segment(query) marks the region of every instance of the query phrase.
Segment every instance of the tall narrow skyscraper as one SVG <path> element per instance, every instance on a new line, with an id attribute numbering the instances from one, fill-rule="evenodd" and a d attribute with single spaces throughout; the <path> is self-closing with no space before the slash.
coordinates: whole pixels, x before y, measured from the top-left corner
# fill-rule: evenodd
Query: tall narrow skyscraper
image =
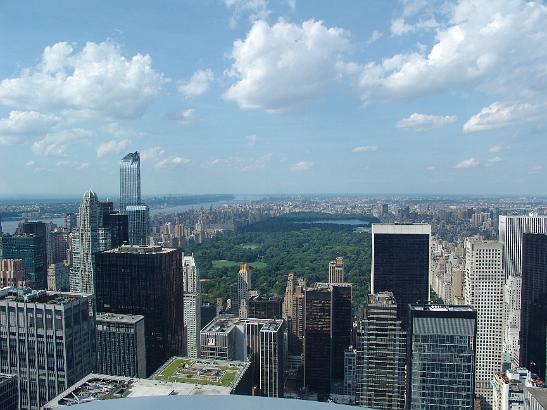
<path id="1" fill-rule="evenodd" d="M 241 264 L 237 279 L 238 298 L 239 304 L 239 316 L 244 318 L 248 316 L 248 312 L 249 292 L 251 289 L 252 284 L 251 279 L 252 277 L 250 265 L 246 263 Z"/>
<path id="2" fill-rule="evenodd" d="M 328 283 L 344 283 L 344 261 L 343 257 L 338 257 L 329 263 L 329 276 Z"/>
<path id="3" fill-rule="evenodd" d="M 547 260 L 547 234 L 532 234 L 528 233 L 523 235 L 522 280 L 522 304 L 520 338 L 520 357 L 521 367 L 526 367 L 539 374 L 540 378 L 545 378 L 547 374 Z"/>
<path id="4" fill-rule="evenodd" d="M 431 226 L 427 224 L 372 224 L 372 256 L 371 279 L 371 293 L 386 292 L 392 292 L 397 302 L 398 316 L 405 326 L 408 314 L 407 309 L 408 304 L 429 301 L 429 282 L 430 260 Z"/>
<path id="5" fill-rule="evenodd" d="M 407 347 L 407 369 L 406 410 L 435 409 L 460 410 L 472 410 L 474 406 L 475 362 L 476 324 L 477 312 L 469 306 L 427 305 L 410 305 L 409 328 Z"/>
<path id="6" fill-rule="evenodd" d="M 401 322 L 397 317 L 397 304 L 391 292 L 383 292 L 369 296 L 364 318 L 359 322 L 357 330 L 356 375 L 356 403 L 361 406 L 388 410 L 404 408 L 404 393 L 406 346 L 406 335 L 402 328 Z"/>
<path id="7" fill-rule="evenodd" d="M 73 292 L 80 292 L 94 294 L 95 262 L 95 256 L 97 252 L 110 248 L 110 232 L 102 227 L 102 210 L 96 194 L 90 190 L 84 194 L 79 210 L 79 228 L 76 236 L 77 240 L 73 242 L 74 259 L 70 277 L 70 290 Z"/>
<path id="8" fill-rule="evenodd" d="M 481 401 L 482 408 L 491 408 L 493 402 L 491 381 L 496 372 L 501 370 L 502 357 L 503 311 L 500 307 L 503 305 L 503 292 L 505 277 L 502 260 L 503 245 L 497 241 L 486 241 L 468 237 L 465 241 L 465 268 L 464 291 L 464 303 L 473 307 L 477 312 L 476 374 L 475 391 L 476 395 Z"/>
<path id="9" fill-rule="evenodd" d="M 134 152 L 126 155 L 120 162 L 120 210 L 125 213 L 126 206 L 135 205 L 141 205 L 141 194 L 140 171 L 140 156 L 139 152 Z"/>
<path id="10" fill-rule="evenodd" d="M 200 357 L 200 348 L 201 312 L 201 296 L 199 278 L 199 271 L 193 256 L 183 256 L 183 273 L 184 305 L 184 322 L 186 329 L 187 356 L 195 358 Z"/>
<path id="11" fill-rule="evenodd" d="M 515 368 L 519 366 L 519 352 L 520 348 L 519 344 L 520 332 L 521 306 L 522 256 L 523 233 L 547 233 L 547 216 L 520 215 L 522 216 L 499 216 L 499 240 L 504 246 L 504 264 L 506 276 L 506 283 L 504 293 L 504 320 L 505 326 L 503 344 L 503 351 Z"/>

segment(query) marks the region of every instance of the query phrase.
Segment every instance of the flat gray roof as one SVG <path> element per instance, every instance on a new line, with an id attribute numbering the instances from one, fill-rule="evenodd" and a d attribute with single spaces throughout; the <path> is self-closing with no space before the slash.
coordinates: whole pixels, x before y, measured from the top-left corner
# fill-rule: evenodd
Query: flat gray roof
<path id="1" fill-rule="evenodd" d="M 123 323 L 134 324 L 142 320 L 144 320 L 144 316 L 140 315 L 123 314 L 113 313 L 100 313 L 98 312 L 96 316 L 96 321 L 115 323 Z"/>

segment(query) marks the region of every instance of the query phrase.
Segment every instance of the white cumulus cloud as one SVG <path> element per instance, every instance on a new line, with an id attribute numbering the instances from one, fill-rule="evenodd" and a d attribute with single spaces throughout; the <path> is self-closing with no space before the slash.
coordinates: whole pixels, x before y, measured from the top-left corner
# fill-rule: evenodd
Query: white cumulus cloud
<path id="1" fill-rule="evenodd" d="M 310 161 L 299 161 L 291 166 L 290 169 L 292 171 L 298 172 L 305 171 L 310 169 L 314 166 L 314 162 Z"/>
<path id="2" fill-rule="evenodd" d="M 152 100 L 159 92 L 166 80 L 164 76 L 153 69 L 151 57 L 146 54 L 137 54 L 131 57 L 125 57 L 118 45 L 111 42 L 94 43 L 89 41 L 80 51 L 76 51 L 70 43 L 62 42 L 46 47 L 38 64 L 34 67 L 25 69 L 16 77 L 0 80 L 0 103 L 11 107 L 48 112 L 65 110 L 87 116 L 97 116 L 105 118 L 135 118 L 141 115 Z"/>
<path id="3" fill-rule="evenodd" d="M 253 22 L 259 20 L 266 20 L 271 13 L 268 7 L 268 0 L 224 0 L 225 7 L 234 9 L 230 21 L 230 25 L 232 28 L 236 26 L 239 20 L 243 15 L 247 15 L 250 22 Z M 289 8 L 291 5 L 289 2 Z"/>
<path id="4" fill-rule="evenodd" d="M 374 30 L 367 41 L 368 46 L 369 45 L 372 44 L 376 42 L 382 37 L 382 33 L 376 30 Z"/>
<path id="5" fill-rule="evenodd" d="M 131 141 L 128 139 L 121 140 L 111 140 L 100 144 L 97 149 L 97 156 L 102 157 L 106 155 L 119 153 L 120 152 L 129 145 Z"/>
<path id="6" fill-rule="evenodd" d="M 165 154 L 165 151 L 159 146 L 155 146 L 150 148 L 144 149 L 140 151 L 140 158 L 143 160 L 155 160 L 161 157 Z"/>
<path id="7" fill-rule="evenodd" d="M 67 148 L 76 141 L 88 138 L 92 135 L 91 131 L 84 129 L 77 128 L 75 129 L 69 129 L 51 132 L 46 134 L 44 137 L 36 141 L 32 145 L 32 150 L 36 155 L 45 156 L 65 156 L 67 153 Z"/>
<path id="8" fill-rule="evenodd" d="M 352 152 L 357 153 L 368 152 L 372 152 L 377 151 L 377 146 L 375 145 L 368 145 L 366 146 L 358 146 L 353 148 L 352 151 Z"/>
<path id="9" fill-rule="evenodd" d="M 248 109 L 258 108 L 270 111 L 284 111 L 299 105 L 306 101 L 317 98 L 328 85 L 337 78 L 337 65 L 343 51 L 349 47 L 349 36 L 343 29 L 325 26 L 321 21 L 309 20 L 299 25 L 281 20 L 271 26 L 265 21 L 256 21 L 244 39 L 235 41 L 231 53 L 233 63 L 227 75 L 237 80 L 225 91 L 224 98 L 237 102 L 241 108 Z"/>
<path id="10" fill-rule="evenodd" d="M 59 119 L 52 115 L 45 115 L 36 111 L 11 111 L 8 116 L 4 118 L 0 118 L 0 144 L 5 144 L 18 142 L 25 137 L 34 137 L 38 135 L 47 133 L 50 129 L 58 123 Z"/>
<path id="11" fill-rule="evenodd" d="M 510 105 L 499 102 L 495 102 L 486 107 L 482 108 L 480 112 L 474 115 L 464 124 L 463 129 L 466 133 L 482 131 L 505 127 L 517 122 L 533 120 L 538 116 L 539 110 L 539 106 L 528 103 L 523 103 Z"/>
<path id="12" fill-rule="evenodd" d="M 420 47 L 415 51 L 402 52 L 385 58 L 378 62 L 371 62 L 360 65 L 347 64 L 347 73 L 356 74 L 363 100 L 412 98 L 457 88 L 462 85 L 478 86 L 495 93 L 511 96 L 515 94 L 532 95 L 545 91 L 546 87 L 537 87 L 538 83 L 544 85 L 544 62 L 547 55 L 547 5 L 540 1 L 504 0 L 485 2 L 473 0 L 460 0 L 449 7 L 443 18 L 442 25 L 437 28 L 434 44 L 430 48 Z M 395 34 L 402 34 L 414 29 L 403 20 L 395 20 L 391 30 Z M 439 24 L 433 19 L 429 18 L 420 22 L 421 27 L 432 28 Z"/>
<path id="13" fill-rule="evenodd" d="M 470 159 L 466 159 L 459 162 L 455 165 L 455 168 L 463 169 L 474 168 L 480 165 L 480 161 L 479 161 L 474 158 L 468 158 Z"/>
<path id="14" fill-rule="evenodd" d="M 449 125 L 453 123 L 457 120 L 457 117 L 453 115 L 440 116 L 436 115 L 424 114 L 414 112 L 409 117 L 399 120 L 396 124 L 396 128 L 410 128 L 419 131 L 423 131 L 444 126 Z"/>
<path id="15" fill-rule="evenodd" d="M 180 93 L 187 98 L 192 98 L 204 94 L 208 89 L 211 83 L 214 79 L 214 72 L 210 69 L 196 71 L 189 80 L 180 82 L 177 88 Z"/>
<path id="16" fill-rule="evenodd" d="M 170 156 L 168 157 L 158 161 L 155 165 L 156 168 L 160 168 L 171 167 L 185 164 L 189 162 L 189 160 L 180 156 Z"/>

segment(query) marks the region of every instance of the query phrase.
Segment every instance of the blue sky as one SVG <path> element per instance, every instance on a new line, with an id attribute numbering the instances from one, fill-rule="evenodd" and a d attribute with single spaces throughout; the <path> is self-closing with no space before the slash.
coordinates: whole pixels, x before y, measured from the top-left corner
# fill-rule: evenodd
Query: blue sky
<path id="1" fill-rule="evenodd" d="M 287 1 L 249 0 L 72 2 L 4 0 L 0 5 L 0 194 L 78 194 L 91 187 L 104 195 L 118 192 L 118 161 L 127 151 L 142 151 L 143 193 L 298 193 L 321 192 L 392 193 L 547 194 L 545 154 L 547 150 L 547 5 L 542 1 L 501 0 L 493 2 L 467 0 L 447 1 Z"/>

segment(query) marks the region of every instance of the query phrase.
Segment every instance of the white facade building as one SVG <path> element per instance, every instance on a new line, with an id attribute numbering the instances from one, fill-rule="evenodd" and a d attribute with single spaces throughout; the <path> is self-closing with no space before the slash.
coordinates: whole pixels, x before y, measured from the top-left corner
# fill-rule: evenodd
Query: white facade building
<path id="1" fill-rule="evenodd" d="M 184 256 L 183 259 L 184 313 L 184 323 L 186 330 L 186 336 L 187 354 L 189 357 L 196 358 L 200 357 L 200 348 L 201 312 L 201 294 L 199 278 L 199 270 L 196 265 L 195 260 L 193 256 Z"/>
<path id="2" fill-rule="evenodd" d="M 522 255 L 522 242 L 524 233 L 547 233 L 547 216 L 499 216 L 499 240 L 504 246 L 504 266 L 507 278 L 506 281 L 504 295 L 504 319 L 505 327 L 503 341 L 503 350 L 504 354 L 514 367 L 518 367 L 519 363 L 519 351 L 520 347 L 519 340 L 520 325 L 521 295 Z"/>
<path id="3" fill-rule="evenodd" d="M 500 370 L 502 361 L 503 312 L 502 308 L 503 304 L 505 275 L 503 265 L 503 245 L 496 241 L 486 241 L 468 237 L 465 242 L 465 268 L 464 291 L 464 304 L 472 306 L 477 312 L 476 368 L 475 379 L 475 392 L 484 404 L 488 403 L 488 407 L 492 405 L 492 392 L 491 381 L 496 372 Z"/>

